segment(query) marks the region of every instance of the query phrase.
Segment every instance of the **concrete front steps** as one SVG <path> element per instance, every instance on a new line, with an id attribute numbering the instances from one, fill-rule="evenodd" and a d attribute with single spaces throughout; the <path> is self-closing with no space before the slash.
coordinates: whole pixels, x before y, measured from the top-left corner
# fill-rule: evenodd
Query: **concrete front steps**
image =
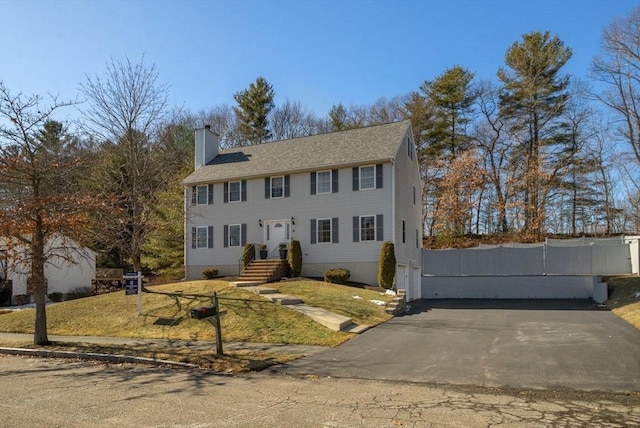
<path id="1" fill-rule="evenodd" d="M 305 315 L 322 325 L 334 331 L 341 331 L 359 334 L 370 328 L 369 326 L 354 324 L 352 319 L 338 314 L 333 313 L 325 309 L 306 305 L 301 298 L 279 293 L 277 289 L 262 285 L 262 283 L 247 281 L 234 281 L 229 283 L 233 286 L 243 288 L 253 292 L 276 304 L 284 305 Z"/>
<path id="2" fill-rule="evenodd" d="M 386 305 L 385 310 L 387 313 L 395 316 L 404 313 L 406 310 L 406 289 L 398 289 L 396 296 L 392 298 L 391 302 Z"/>
<path id="3" fill-rule="evenodd" d="M 251 282 L 264 283 L 278 281 L 287 273 L 287 263 L 285 260 L 275 259 L 266 259 L 264 260 L 253 260 L 242 272 L 238 279 L 239 282 Z"/>

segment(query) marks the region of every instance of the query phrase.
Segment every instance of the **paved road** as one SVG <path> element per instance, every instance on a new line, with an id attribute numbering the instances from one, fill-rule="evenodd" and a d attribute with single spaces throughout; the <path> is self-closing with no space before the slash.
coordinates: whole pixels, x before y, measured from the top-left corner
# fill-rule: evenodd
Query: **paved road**
<path id="1" fill-rule="evenodd" d="M 424 300 L 411 303 L 412 311 L 379 326 L 338 347 L 323 351 L 274 370 L 297 376 L 311 374 L 336 377 L 486 386 L 508 386 L 518 388 L 568 388 L 578 390 L 621 391 L 640 391 L 640 331 L 608 311 L 595 308 L 590 301 L 504 301 Z"/>
<path id="2" fill-rule="evenodd" d="M 76 428 L 139 427 L 149 428 L 174 427 L 399 427 L 492 427 L 602 426 L 613 427 L 640 426 L 640 395 L 590 393 L 498 390 L 458 387 L 431 387 L 423 385 L 363 380 L 307 377 L 299 378 L 261 373 L 236 377 L 211 374 L 196 370 L 151 368 L 132 365 L 106 365 L 102 363 L 72 362 L 68 360 L 40 359 L 0 355 L 0 427 L 72 427 Z"/>

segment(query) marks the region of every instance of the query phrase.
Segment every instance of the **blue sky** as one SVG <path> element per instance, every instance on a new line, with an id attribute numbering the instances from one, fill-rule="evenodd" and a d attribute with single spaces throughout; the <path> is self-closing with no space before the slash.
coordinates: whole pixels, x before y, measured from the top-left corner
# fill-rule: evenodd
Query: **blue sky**
<path id="1" fill-rule="evenodd" d="M 640 4 L 640 0 L 342 0 L 238 0 L 234 1 L 176 0 L 0 0 L 0 78 L 13 93 L 38 94 L 57 94 L 64 99 L 75 98 L 86 75 L 103 74 L 109 59 L 139 61 L 144 54 L 146 63 L 156 65 L 161 82 L 170 85 L 169 104 L 194 111 L 223 104 L 234 105 L 233 94 L 245 88 L 259 76 L 264 76 L 275 88 L 277 105 L 287 98 L 298 101 L 323 117 L 333 104 L 370 104 L 382 96 L 391 97 L 408 93 L 456 64 L 469 68 L 479 78 L 495 79 L 496 70 L 504 64 L 504 55 L 508 47 L 527 32 L 548 30 L 559 36 L 575 53 L 564 71 L 579 77 L 586 76 L 591 59 L 598 53 L 602 29 L 616 17 L 625 15 Z"/>

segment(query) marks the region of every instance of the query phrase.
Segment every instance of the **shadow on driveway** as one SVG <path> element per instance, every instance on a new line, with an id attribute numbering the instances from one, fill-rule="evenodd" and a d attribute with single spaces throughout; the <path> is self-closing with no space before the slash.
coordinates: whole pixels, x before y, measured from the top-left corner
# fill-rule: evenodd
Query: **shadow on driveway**
<path id="1" fill-rule="evenodd" d="M 586 300 L 417 300 L 409 303 L 410 311 L 370 330 L 342 345 L 275 369 L 293 375 L 309 375 L 479 386 L 545 389 L 568 388 L 578 390 L 617 391 L 638 391 L 640 387 L 640 331 L 611 313 Z"/>

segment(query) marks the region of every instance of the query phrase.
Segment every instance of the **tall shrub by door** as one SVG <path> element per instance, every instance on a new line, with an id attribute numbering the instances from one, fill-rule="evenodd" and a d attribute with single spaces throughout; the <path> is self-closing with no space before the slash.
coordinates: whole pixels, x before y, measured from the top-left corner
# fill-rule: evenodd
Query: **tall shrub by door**
<path id="1" fill-rule="evenodd" d="M 385 241 L 381 247 L 379 259 L 378 274 L 378 284 L 382 287 L 388 289 L 392 288 L 396 271 L 396 261 L 394 245 L 391 241 Z"/>

